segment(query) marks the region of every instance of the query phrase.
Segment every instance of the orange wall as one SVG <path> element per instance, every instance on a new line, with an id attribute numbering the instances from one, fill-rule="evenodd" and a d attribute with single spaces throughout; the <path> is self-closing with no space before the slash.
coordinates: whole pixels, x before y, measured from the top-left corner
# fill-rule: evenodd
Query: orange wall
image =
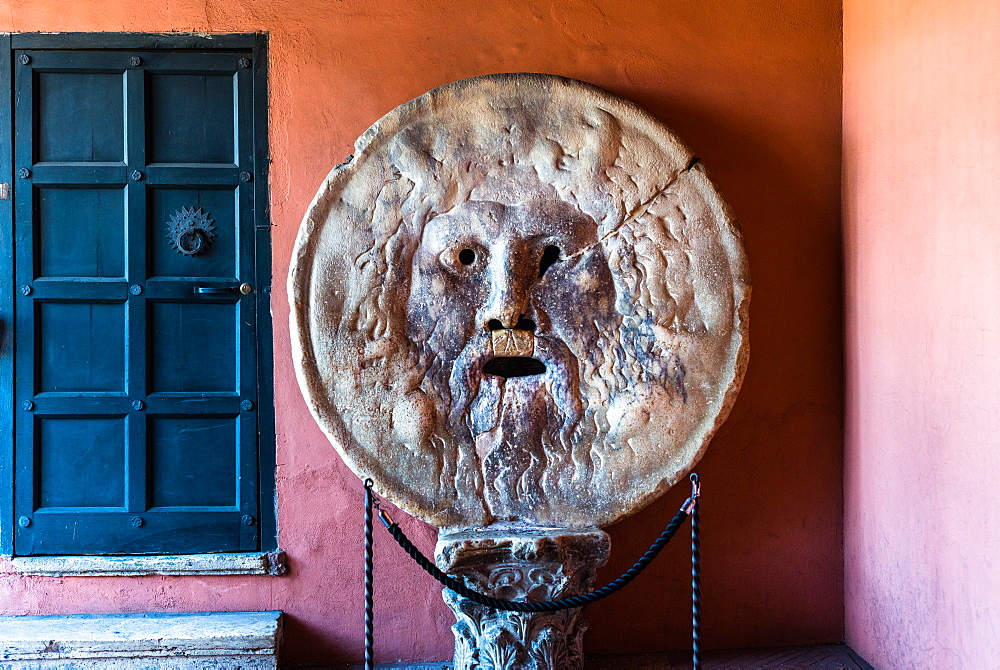
<path id="1" fill-rule="evenodd" d="M 847 427 L 845 464 L 847 641 L 878 668 L 996 668 L 1000 651 L 1000 452 L 997 446 L 1000 386 L 1000 103 L 1000 7 L 995 0 L 847 0 L 844 7 L 844 189 L 847 331 Z"/>
<path id="2" fill-rule="evenodd" d="M 788 3 L 775 0 L 673 0 L 561 2 L 522 0 L 503 2 L 332 0 L 168 0 L 123 2 L 119 0 L 0 0 L 0 31 L 268 31 L 271 36 L 271 147 L 275 287 L 282 286 L 297 226 L 311 197 L 330 167 L 352 151 L 352 142 L 369 124 L 396 105 L 451 80 L 492 72 L 521 71 L 547 72 L 583 79 L 632 99 L 672 126 L 703 158 L 742 222 L 753 270 L 750 368 L 739 401 L 699 469 L 703 477 L 705 642 L 716 647 L 837 641 L 842 637 L 841 359 L 839 198 L 841 43 L 839 0 Z M 299 394 L 290 363 L 286 296 L 274 291 L 280 545 L 289 553 L 292 573 L 285 577 L 31 579 L 18 577 L 0 564 L 0 613 L 281 608 L 289 614 L 287 660 L 296 663 L 358 659 L 361 646 L 361 488 L 315 427 Z M 590 609 L 589 649 L 594 652 L 650 651 L 687 645 L 686 544 L 681 539 L 632 588 Z M 377 648 L 381 659 L 441 660 L 451 655 L 450 617 L 437 588 L 381 537 Z M 658 533 L 687 493 L 678 489 L 640 514 L 611 528 L 614 554 L 605 579 L 629 565 Z M 433 549 L 432 531 L 408 519 L 403 527 L 427 552 Z"/>

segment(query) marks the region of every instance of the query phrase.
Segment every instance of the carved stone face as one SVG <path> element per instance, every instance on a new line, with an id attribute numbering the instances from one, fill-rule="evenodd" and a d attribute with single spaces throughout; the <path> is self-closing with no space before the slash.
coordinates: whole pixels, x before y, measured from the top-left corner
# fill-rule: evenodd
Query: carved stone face
<path id="1" fill-rule="evenodd" d="M 580 387 L 580 364 L 599 344 L 599 333 L 618 327 L 613 281 L 597 237 L 597 224 L 588 216 L 552 193 L 538 192 L 519 202 L 472 200 L 427 222 L 413 259 L 413 273 L 407 309 L 407 336 L 443 361 L 453 361 L 449 377 L 451 430 L 474 441 L 487 509 L 494 518 L 512 520 L 546 503 L 541 480 L 563 466 L 570 452 L 550 436 L 576 428 L 582 405 L 592 390 Z"/>
<path id="2" fill-rule="evenodd" d="M 734 400 L 746 362 L 746 312 L 749 288 L 738 231 L 703 169 L 669 131 L 630 104 L 584 84 L 540 75 L 501 75 L 460 82 L 435 90 L 389 114 L 359 140 L 353 160 L 333 171 L 303 222 L 290 281 L 298 370 L 310 407 L 350 466 L 401 507 L 437 525 L 452 528 L 504 523 L 568 527 L 601 526 L 630 513 L 659 495 L 691 467 Z"/>
<path id="3" fill-rule="evenodd" d="M 414 258 L 411 292 L 408 304 L 408 323 L 415 340 L 426 341 L 440 353 L 455 359 L 473 336 L 493 335 L 493 341 L 503 342 L 507 330 L 516 330 L 514 341 L 524 341 L 529 350 L 533 337 L 552 338 L 593 346 L 594 323 L 582 324 L 587 316 L 608 322 L 614 315 L 613 282 L 597 238 L 597 224 L 588 216 L 552 194 L 546 200 L 541 193 L 524 202 L 470 201 L 427 222 Z"/>

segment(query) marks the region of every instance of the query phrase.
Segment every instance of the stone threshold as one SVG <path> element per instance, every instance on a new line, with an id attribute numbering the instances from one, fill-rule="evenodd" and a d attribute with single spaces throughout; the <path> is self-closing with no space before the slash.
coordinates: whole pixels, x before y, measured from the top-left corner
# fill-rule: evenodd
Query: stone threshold
<path id="1" fill-rule="evenodd" d="M 288 571 L 284 551 L 270 553 L 233 553 L 145 556 L 57 556 L 14 557 L 11 561 L 14 570 L 19 574 L 59 577 L 130 576 L 159 575 L 283 575 Z"/>
<path id="2" fill-rule="evenodd" d="M 106 614 L 90 614 L 43 616 L 0 616 L 0 667 L 4 670 L 24 670 L 38 668 L 57 668 L 64 670 L 99 668 L 112 670 L 149 668 L 186 670 L 192 668 L 259 670 L 276 668 L 281 635 L 281 611 L 255 612 Z"/>

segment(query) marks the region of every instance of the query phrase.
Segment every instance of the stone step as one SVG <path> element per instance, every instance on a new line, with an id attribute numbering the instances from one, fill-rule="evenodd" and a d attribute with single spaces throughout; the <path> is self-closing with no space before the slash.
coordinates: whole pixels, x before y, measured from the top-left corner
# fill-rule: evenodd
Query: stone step
<path id="1" fill-rule="evenodd" d="M 281 635 L 281 611 L 259 612 L 88 614 L 45 616 L 0 616 L 0 670 L 54 669 L 67 670 L 98 668 L 105 670 L 129 669 L 186 670 L 190 668 L 208 669 L 259 670 L 276 668 Z"/>

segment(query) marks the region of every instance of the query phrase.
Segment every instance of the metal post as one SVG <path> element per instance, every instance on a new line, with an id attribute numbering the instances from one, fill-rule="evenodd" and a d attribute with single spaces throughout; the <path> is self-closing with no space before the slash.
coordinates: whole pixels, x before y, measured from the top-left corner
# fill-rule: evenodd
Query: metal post
<path id="1" fill-rule="evenodd" d="M 691 480 L 693 489 L 692 496 L 694 503 L 691 513 L 691 566 L 692 608 L 692 656 L 693 670 L 701 670 L 700 655 L 701 606 L 700 601 L 701 582 L 700 575 L 700 545 L 699 522 L 699 510 L 700 482 L 697 474 L 691 474 Z"/>
<path id="2" fill-rule="evenodd" d="M 373 496 L 372 488 L 373 480 L 367 479 L 365 483 L 365 613 L 365 670 L 374 670 L 373 597 Z"/>

